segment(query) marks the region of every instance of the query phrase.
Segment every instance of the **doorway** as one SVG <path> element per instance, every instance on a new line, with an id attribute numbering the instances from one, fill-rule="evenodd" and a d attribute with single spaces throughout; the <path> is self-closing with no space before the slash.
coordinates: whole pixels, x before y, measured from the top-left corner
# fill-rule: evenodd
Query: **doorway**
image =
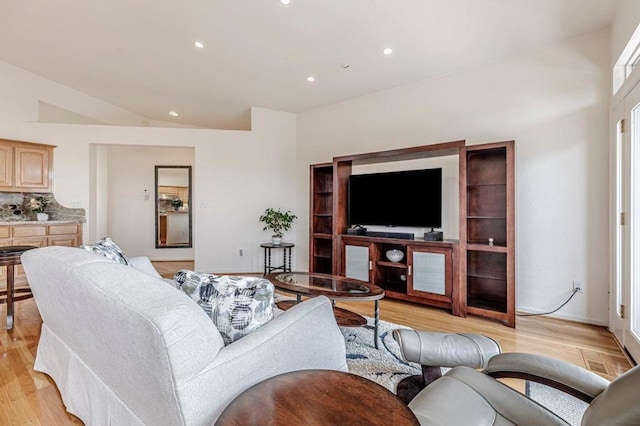
<path id="1" fill-rule="evenodd" d="M 640 361 L 640 267 L 638 263 L 640 252 L 640 84 L 634 87 L 625 97 L 623 101 L 612 109 L 612 127 L 614 131 L 612 154 L 612 163 L 615 175 L 613 196 L 612 265 L 612 278 L 610 318 L 610 329 L 626 350 L 636 361 Z"/>

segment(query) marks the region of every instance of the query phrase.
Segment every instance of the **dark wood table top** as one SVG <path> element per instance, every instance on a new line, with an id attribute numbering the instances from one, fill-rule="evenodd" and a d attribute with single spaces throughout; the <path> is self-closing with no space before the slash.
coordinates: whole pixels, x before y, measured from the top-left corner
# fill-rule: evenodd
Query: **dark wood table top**
<path id="1" fill-rule="evenodd" d="M 317 273 L 299 272 L 279 272 L 268 274 L 266 277 L 277 289 L 305 296 L 313 296 L 324 295 L 332 299 L 336 300 L 371 301 L 383 298 L 385 293 L 383 289 L 373 284 L 360 280 L 334 275 Z"/>
<path id="2" fill-rule="evenodd" d="M 367 320 L 363 316 L 340 307 L 333 306 L 334 316 L 338 325 L 342 327 L 358 327 L 367 324 Z M 296 305 L 298 303 L 294 300 L 283 300 L 276 303 L 277 307 L 282 310 L 286 310 Z"/>
<path id="3" fill-rule="evenodd" d="M 267 243 L 263 243 L 259 246 L 261 247 L 266 248 L 291 248 L 295 246 L 295 244 L 286 242 L 283 242 L 279 244 Z"/>
<path id="4" fill-rule="evenodd" d="M 218 426 L 297 425 L 390 425 L 399 426 L 419 424 L 413 413 L 396 395 L 374 382 L 356 375 L 338 371 L 324 370 L 301 370 L 276 376 L 261 382 L 242 393 L 226 408 L 216 422 Z"/>

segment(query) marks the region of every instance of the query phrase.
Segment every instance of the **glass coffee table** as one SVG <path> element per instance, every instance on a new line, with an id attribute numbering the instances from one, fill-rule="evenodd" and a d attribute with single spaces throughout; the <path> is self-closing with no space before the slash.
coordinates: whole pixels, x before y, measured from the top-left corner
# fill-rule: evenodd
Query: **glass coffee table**
<path id="1" fill-rule="evenodd" d="M 265 277 L 273 283 L 276 289 L 296 295 L 296 301 L 282 301 L 277 304 L 279 308 L 285 310 L 300 302 L 303 296 L 308 297 L 323 295 L 331 299 L 334 304 L 334 313 L 338 325 L 352 327 L 366 325 L 366 319 L 358 314 L 335 306 L 335 301 L 374 301 L 374 346 L 378 350 L 379 301 L 385 294 L 383 289 L 367 282 L 355 279 L 327 274 L 299 272 L 290 272 L 286 273 L 270 273 Z"/>

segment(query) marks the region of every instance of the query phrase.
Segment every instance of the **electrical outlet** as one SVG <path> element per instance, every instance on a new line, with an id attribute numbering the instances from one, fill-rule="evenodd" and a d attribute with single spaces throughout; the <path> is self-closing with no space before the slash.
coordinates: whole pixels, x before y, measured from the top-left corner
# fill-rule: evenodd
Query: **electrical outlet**
<path id="1" fill-rule="evenodd" d="M 578 291 L 576 292 L 580 293 L 583 292 L 583 284 L 581 281 L 577 280 L 573 280 L 573 289 Z"/>

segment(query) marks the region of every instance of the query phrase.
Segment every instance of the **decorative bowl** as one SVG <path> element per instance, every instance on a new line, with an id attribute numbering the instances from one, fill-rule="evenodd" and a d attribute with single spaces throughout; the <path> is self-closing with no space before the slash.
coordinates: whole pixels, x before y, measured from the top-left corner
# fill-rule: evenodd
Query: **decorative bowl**
<path id="1" fill-rule="evenodd" d="M 396 263 L 400 262 L 404 257 L 404 253 L 400 250 L 396 249 L 386 250 L 386 256 L 389 261 Z"/>

